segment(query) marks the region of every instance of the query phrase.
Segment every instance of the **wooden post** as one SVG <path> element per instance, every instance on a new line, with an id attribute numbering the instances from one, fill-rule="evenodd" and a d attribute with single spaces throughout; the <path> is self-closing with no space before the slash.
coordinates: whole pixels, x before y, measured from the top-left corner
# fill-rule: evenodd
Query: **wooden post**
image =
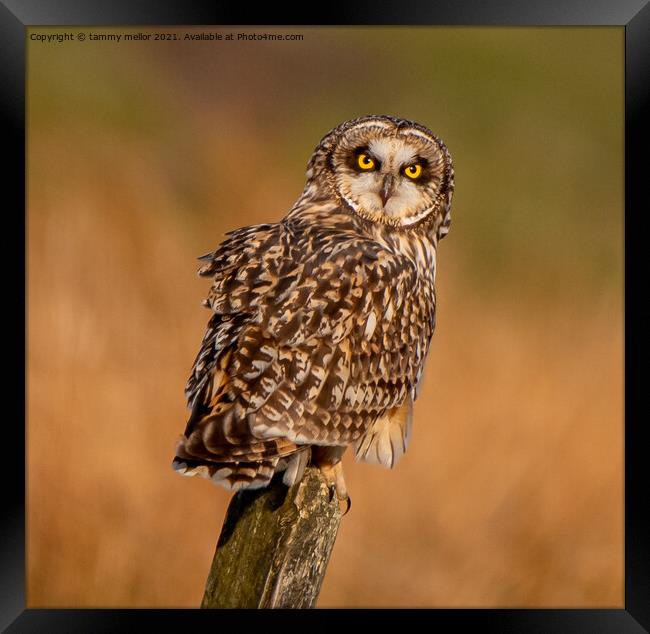
<path id="1" fill-rule="evenodd" d="M 241 491 L 234 496 L 229 506 L 213 560 L 201 608 L 309 608 L 315 605 L 335 541 L 341 518 L 341 513 L 336 495 L 332 496 L 320 471 L 312 467 L 307 467 L 302 481 L 288 489 L 279 478 L 275 478 L 267 488 L 253 491 Z"/>

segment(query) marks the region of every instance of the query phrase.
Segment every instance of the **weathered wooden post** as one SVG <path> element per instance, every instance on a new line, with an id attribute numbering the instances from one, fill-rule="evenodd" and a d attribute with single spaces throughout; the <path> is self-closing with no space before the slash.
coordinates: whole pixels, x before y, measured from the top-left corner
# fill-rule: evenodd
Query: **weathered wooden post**
<path id="1" fill-rule="evenodd" d="M 288 488 L 276 477 L 266 489 L 238 492 L 230 503 L 209 574 L 201 608 L 307 608 L 315 606 L 336 537 L 342 515 L 336 495 L 332 495 L 320 471 L 308 466 L 300 483 Z"/>

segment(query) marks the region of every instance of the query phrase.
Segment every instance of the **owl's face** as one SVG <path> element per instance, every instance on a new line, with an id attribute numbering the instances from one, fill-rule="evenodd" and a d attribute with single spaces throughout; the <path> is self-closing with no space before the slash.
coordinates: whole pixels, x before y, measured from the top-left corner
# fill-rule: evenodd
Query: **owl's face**
<path id="1" fill-rule="evenodd" d="M 369 117 L 356 123 L 345 129 L 335 138 L 326 162 L 330 180 L 338 195 L 358 214 L 370 220 L 383 222 L 395 226 L 405 226 L 414 225 L 438 210 L 453 187 L 451 160 L 445 146 L 425 128 L 407 121 L 381 117 Z"/>

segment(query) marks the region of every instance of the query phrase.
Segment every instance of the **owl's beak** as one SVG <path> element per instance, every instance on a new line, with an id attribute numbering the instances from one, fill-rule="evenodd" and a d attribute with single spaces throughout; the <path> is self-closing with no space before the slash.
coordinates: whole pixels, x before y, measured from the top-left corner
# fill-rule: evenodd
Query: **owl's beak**
<path id="1" fill-rule="evenodd" d="M 380 193 L 380 197 L 384 206 L 385 206 L 387 201 L 391 196 L 393 192 L 394 188 L 394 179 L 393 175 L 389 174 L 384 179 Z"/>

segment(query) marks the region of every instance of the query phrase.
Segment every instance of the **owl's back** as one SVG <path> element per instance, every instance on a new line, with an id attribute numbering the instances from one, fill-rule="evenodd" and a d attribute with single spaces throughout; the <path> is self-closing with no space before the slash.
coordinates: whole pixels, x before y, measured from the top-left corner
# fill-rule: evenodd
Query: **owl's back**
<path id="1" fill-rule="evenodd" d="M 230 233 L 216 251 L 204 257 L 200 275 L 214 277 L 206 305 L 214 312 L 185 390 L 192 411 L 184 435 L 179 442 L 174 467 L 188 475 L 201 474 L 232 488 L 265 486 L 275 472 L 286 468 L 285 481 L 299 478 L 309 457 L 310 446 L 345 446 L 356 443 L 358 457 L 391 466 L 406 448 L 412 402 L 434 328 L 435 306 L 433 280 L 412 256 L 420 246 L 401 247 L 398 240 L 379 241 L 364 221 L 323 203 L 301 213 L 300 205 L 280 223 L 249 226 Z"/>

